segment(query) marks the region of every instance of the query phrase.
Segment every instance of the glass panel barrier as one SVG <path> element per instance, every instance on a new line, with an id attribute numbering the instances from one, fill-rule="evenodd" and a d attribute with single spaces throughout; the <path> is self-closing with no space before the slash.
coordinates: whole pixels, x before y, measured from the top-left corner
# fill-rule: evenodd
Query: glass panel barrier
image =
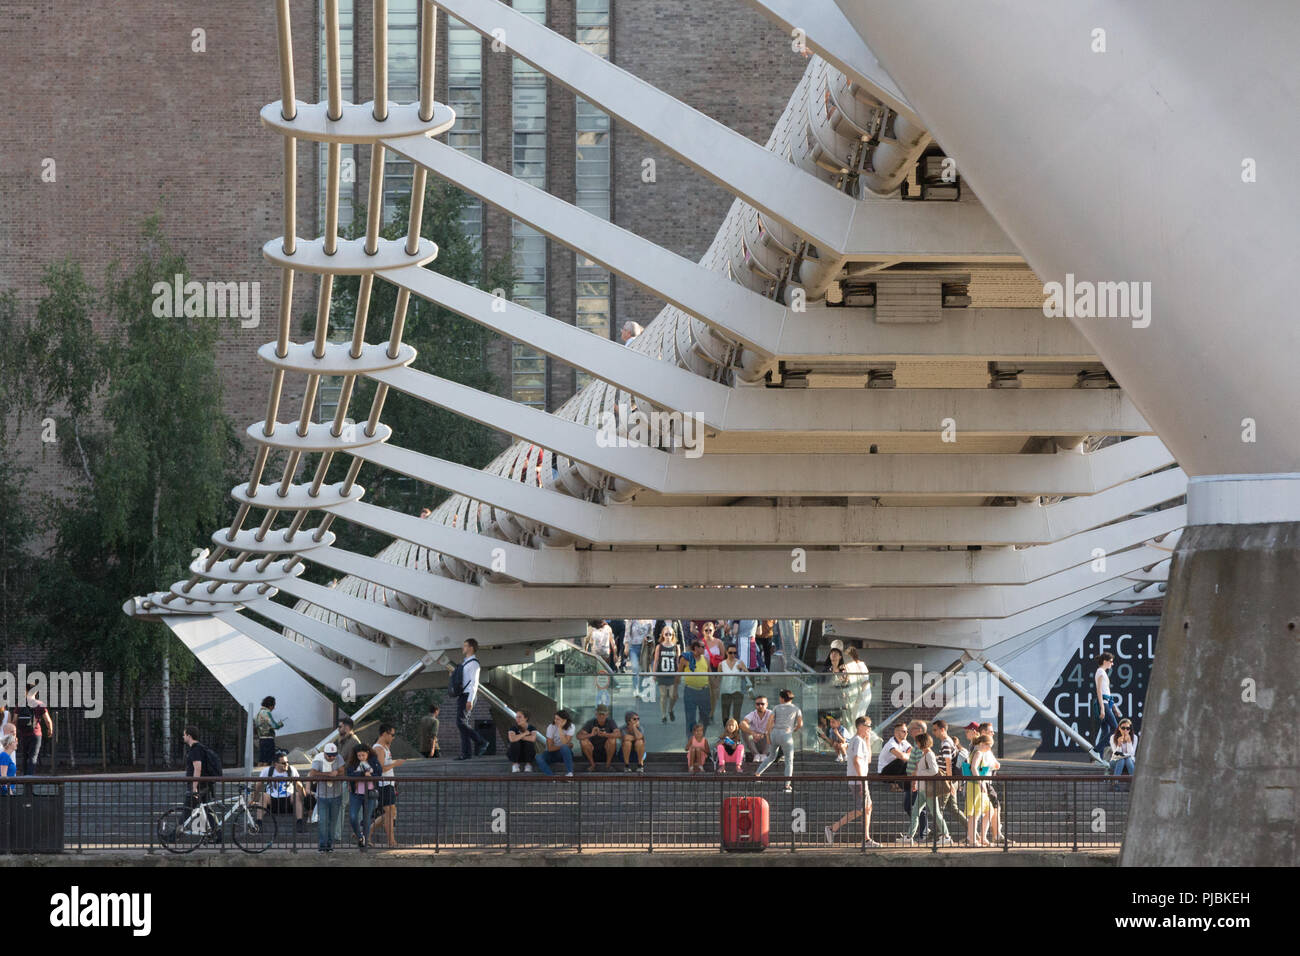
<path id="1" fill-rule="evenodd" d="M 630 711 L 639 714 L 649 753 L 683 753 L 693 721 L 706 723 L 706 735 L 712 744 L 721 736 L 726 716 L 744 718 L 754 710 L 754 700 L 762 694 L 775 707 L 782 689 L 790 690 L 803 715 L 804 726 L 795 739 L 800 753 L 835 753 L 824 732 L 831 717 L 841 722 L 846 738 L 852 734 L 856 717 L 865 714 L 877 725 L 883 716 L 880 675 L 870 674 L 863 679 L 803 671 L 756 671 L 732 678 L 712 671 L 708 676 L 677 672 L 672 676 L 650 673 L 648 654 L 635 675 L 631 663 L 624 672 L 614 673 L 605 662 L 565 642 L 556 642 L 538 651 L 534 661 L 500 668 L 556 701 L 558 708 L 566 709 L 580 727 L 594 717 L 597 706 L 605 705 L 614 721 L 622 728 Z M 879 752 L 879 737 L 873 740 L 873 753 Z"/>

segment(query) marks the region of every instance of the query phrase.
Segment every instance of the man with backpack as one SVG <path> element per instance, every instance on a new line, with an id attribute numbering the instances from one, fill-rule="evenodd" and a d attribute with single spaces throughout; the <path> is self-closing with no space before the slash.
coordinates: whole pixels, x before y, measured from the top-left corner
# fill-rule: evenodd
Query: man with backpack
<path id="1" fill-rule="evenodd" d="M 192 806 L 212 802 L 214 798 L 214 783 L 193 778 L 223 776 L 223 770 L 219 756 L 210 748 L 199 741 L 197 728 L 193 726 L 185 726 L 182 740 L 186 746 L 185 765 L 185 776 L 192 779 L 189 785 L 190 794 L 189 799 Z M 209 818 L 212 825 L 216 825 L 216 819 L 210 815 Z"/>
<path id="2" fill-rule="evenodd" d="M 449 695 L 458 698 L 456 723 L 461 739 L 461 755 L 455 759 L 462 760 L 484 755 L 490 744 L 471 726 L 470 719 L 477 694 L 481 667 L 476 655 L 478 645 L 476 640 L 471 638 L 464 641 L 462 646 L 463 660 L 452 672 L 449 681 Z"/>
<path id="3" fill-rule="evenodd" d="M 931 725 L 931 731 L 937 742 L 936 746 L 940 775 L 945 776 L 961 776 L 961 761 L 967 758 L 967 754 L 949 734 L 946 721 L 937 718 Z M 946 806 L 950 805 L 965 825 L 966 821 L 959 798 L 959 783 L 947 782 L 939 790 L 936 812 L 937 816 L 942 816 Z"/>
<path id="4" fill-rule="evenodd" d="M 24 704 L 18 708 L 14 720 L 18 733 L 19 751 L 22 776 L 35 774 L 43 740 L 53 735 L 53 723 L 45 704 L 38 699 L 35 691 L 36 683 L 28 682 Z"/>
<path id="5" fill-rule="evenodd" d="M 185 726 L 183 733 L 183 740 L 186 746 L 185 767 L 185 777 L 190 778 L 223 776 L 223 769 L 219 758 L 213 750 L 199 741 L 197 728 L 193 726 Z M 196 802 L 210 802 L 213 798 L 214 784 L 210 781 L 192 779 L 190 786 L 191 793 L 199 798 Z"/>

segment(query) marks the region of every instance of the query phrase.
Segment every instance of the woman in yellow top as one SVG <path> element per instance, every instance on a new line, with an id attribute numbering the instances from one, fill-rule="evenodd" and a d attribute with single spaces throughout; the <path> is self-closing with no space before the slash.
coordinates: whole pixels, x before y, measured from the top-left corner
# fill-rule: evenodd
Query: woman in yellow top
<path id="1" fill-rule="evenodd" d="M 711 710 L 710 703 L 709 678 L 710 666 L 703 642 L 695 639 L 692 644 L 690 653 L 681 655 L 678 661 L 678 671 L 683 673 L 683 696 L 687 728 L 698 724 L 703 728 L 706 734 Z"/>
<path id="2" fill-rule="evenodd" d="M 972 780 L 966 784 L 966 812 L 968 828 L 967 843 L 972 846 L 989 846 L 988 831 L 991 820 L 992 808 L 985 783 Z M 969 777 L 987 777 L 1000 766 L 991 751 L 992 739 L 987 735 L 981 735 L 974 740 L 969 761 Z"/>

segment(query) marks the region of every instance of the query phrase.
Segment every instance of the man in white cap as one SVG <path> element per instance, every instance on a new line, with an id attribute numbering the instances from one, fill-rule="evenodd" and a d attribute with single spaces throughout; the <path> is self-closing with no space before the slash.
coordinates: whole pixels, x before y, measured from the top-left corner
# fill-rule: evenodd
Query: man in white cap
<path id="1" fill-rule="evenodd" d="M 317 800 L 318 826 L 318 850 L 323 853 L 332 852 L 337 837 L 336 826 L 341 817 L 342 800 L 345 784 L 342 778 L 347 762 L 340 756 L 336 743 L 330 742 L 313 760 L 308 778 L 313 781 Z"/>

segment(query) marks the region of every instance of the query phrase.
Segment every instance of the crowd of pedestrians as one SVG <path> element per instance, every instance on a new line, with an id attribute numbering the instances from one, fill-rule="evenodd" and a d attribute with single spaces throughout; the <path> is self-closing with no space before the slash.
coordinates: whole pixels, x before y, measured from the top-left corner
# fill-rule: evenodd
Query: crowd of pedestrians
<path id="1" fill-rule="evenodd" d="M 875 737 L 862 690 L 870 675 L 857 650 L 834 641 L 824 665 L 839 713 L 825 711 L 816 725 L 817 736 L 849 777 L 850 809 L 824 831 L 828 844 L 860 819 L 865 846 L 879 846 L 871 837 L 872 793 L 865 776 L 896 778 L 873 786 L 899 792 L 905 827 L 893 840 L 904 845 L 924 844 L 931 833 L 937 845 L 965 844 L 980 847 L 1011 844 L 1004 831 L 996 775 L 1000 769 L 992 723 L 970 722 L 954 735 L 945 720 L 897 722 L 884 740 Z M 791 689 L 780 690 L 775 705 L 748 678 L 766 665 L 760 649 L 764 622 L 692 622 L 689 649 L 681 648 L 673 622 L 626 621 L 616 630 L 609 621 L 591 622 L 588 647 L 620 671 L 630 662 L 635 677 L 644 670 L 654 685 L 662 723 L 675 722 L 677 703 L 683 703 L 687 773 L 743 773 L 747 760 L 758 777 L 782 759 L 785 778 L 794 777 L 796 737 L 806 725 Z M 270 752 L 251 801 L 258 813 L 292 814 L 300 832 L 309 820 L 317 822 L 320 851 L 329 853 L 341 839 L 345 815 L 360 850 L 375 844 L 376 831 L 382 831 L 385 846 L 397 847 L 397 789 L 393 771 L 406 762 L 392 755 L 396 726 L 381 722 L 374 743 L 362 744 L 349 717 L 339 720 L 337 738 L 321 749 L 304 779 L 275 745 L 275 698 L 265 697 L 255 719 L 259 756 Z M 573 774 L 581 761 L 588 772 L 611 772 L 620 757 L 623 773 L 645 774 L 647 740 L 638 711 L 626 710 L 620 723 L 603 702 L 582 726 L 562 707 L 539 729 L 527 711 L 518 709 L 506 734 L 511 773 Z M 1133 774 L 1137 742 L 1131 721 L 1120 715 L 1106 677 L 1114 658 L 1102 654 L 1094 677 L 1099 731 L 1110 739 L 1105 755 L 1115 776 Z M 467 640 L 449 682 L 449 695 L 455 702 L 462 760 L 483 755 L 489 743 L 468 724 L 481 685 L 476 641 Z M 0 714 L 0 778 L 16 773 L 18 741 L 10 710 Z M 439 705 L 434 704 L 418 724 L 418 750 L 422 757 L 438 757 Z M 187 776 L 204 776 L 208 758 L 193 728 L 186 728 Z M 49 714 L 29 697 L 28 708 L 39 725 Z M 721 729 L 710 736 L 708 724 L 720 705 Z M 210 784 L 203 790 L 195 783 L 195 798 L 211 799 Z M 752 709 L 742 714 L 745 698 L 753 696 Z M 873 739 L 881 742 L 873 766 Z"/>
<path id="2" fill-rule="evenodd" d="M 639 679 L 642 672 L 658 673 L 676 669 L 675 659 L 684 652 L 693 653 L 696 641 L 701 644 L 713 671 L 723 664 L 726 648 L 735 647 L 736 655 L 733 664 L 751 672 L 770 670 L 777 630 L 776 620 L 682 621 L 686 633 L 679 633 L 677 622 L 666 620 L 602 619 L 588 622 L 582 648 L 606 661 L 612 669 L 620 673 L 630 672 L 638 679 L 635 685 L 639 693 L 646 693 L 645 702 L 654 702 L 653 692 L 647 692 L 654 684 L 642 685 Z M 660 657 L 660 648 L 666 644 L 676 649 L 667 653 L 674 663 L 671 668 L 662 668 L 655 663 Z"/>
<path id="3" fill-rule="evenodd" d="M 994 732 L 991 724 L 971 722 L 964 729 L 965 744 L 950 734 L 946 721 L 939 719 L 929 724 L 919 719 L 896 724 L 881 745 L 875 771 L 877 775 L 899 778 L 887 786 L 901 795 L 901 807 L 908 827 L 894 839 L 902 845 L 925 843 L 929 826 L 934 828 L 934 840 L 940 846 L 961 842 L 977 847 L 1011 843 L 1002 831 L 997 787 L 991 778 L 1001 766 L 993 753 Z M 851 777 L 864 777 L 870 772 L 872 719 L 863 715 L 855 720 L 854 735 L 845 743 L 846 773 Z M 833 843 L 840 830 L 861 816 L 865 840 L 868 846 L 877 845 L 870 835 L 872 797 L 865 780 L 852 783 L 855 807 L 837 822 L 826 827 L 826 842 Z M 955 830 L 949 827 L 948 814 L 962 825 Z"/>

